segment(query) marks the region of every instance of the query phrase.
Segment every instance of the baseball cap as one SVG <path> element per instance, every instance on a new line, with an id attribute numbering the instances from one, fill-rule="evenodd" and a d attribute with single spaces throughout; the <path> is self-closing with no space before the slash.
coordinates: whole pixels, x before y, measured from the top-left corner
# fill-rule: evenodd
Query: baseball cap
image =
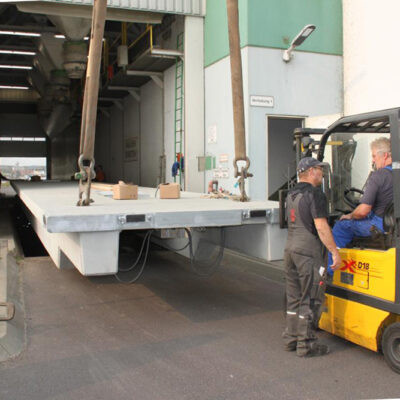
<path id="1" fill-rule="evenodd" d="M 309 169 L 310 168 L 320 166 L 324 166 L 325 164 L 326 163 L 321 162 L 316 159 L 312 157 L 305 157 L 299 161 L 297 168 L 297 172 L 300 173 L 301 173 Z"/>

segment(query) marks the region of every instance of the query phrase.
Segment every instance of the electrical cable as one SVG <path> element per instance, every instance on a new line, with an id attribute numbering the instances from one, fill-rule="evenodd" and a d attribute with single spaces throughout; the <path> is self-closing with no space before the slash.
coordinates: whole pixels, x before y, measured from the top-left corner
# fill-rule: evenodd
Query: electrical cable
<path id="1" fill-rule="evenodd" d="M 120 271 L 125 272 L 131 271 L 131 270 L 135 268 L 141 257 L 146 241 L 148 237 L 151 233 L 151 231 L 148 231 L 145 235 L 145 236 L 143 240 L 139 254 L 135 262 L 129 267 L 125 269 L 123 268 L 119 268 Z"/>
<path id="2" fill-rule="evenodd" d="M 160 184 L 159 184 L 156 189 L 154 197 L 157 198 L 157 194 L 159 190 L 160 186 Z"/>
<path id="3" fill-rule="evenodd" d="M 212 275 L 216 270 L 220 264 L 222 260 L 224 252 L 225 238 L 225 229 L 221 227 L 220 242 L 220 247 L 219 252 L 217 256 L 214 261 L 209 264 L 203 263 L 199 261 L 196 261 L 194 252 L 193 251 L 192 235 L 189 229 L 185 227 L 185 231 L 187 232 L 189 239 L 190 262 L 193 270 L 196 274 L 202 277 L 208 277 Z M 204 272 L 205 269 L 208 272 Z"/>
<path id="4" fill-rule="evenodd" d="M 215 273 L 223 258 L 225 241 L 225 232 L 224 228 L 221 228 L 220 243 L 220 248 L 215 260 L 208 264 L 200 261 L 196 260 L 193 248 L 193 242 L 192 235 L 189 229 L 185 227 L 185 230 L 188 236 L 188 241 L 184 247 L 177 249 L 164 245 L 168 250 L 177 252 L 178 251 L 182 251 L 189 247 L 190 259 L 190 263 L 193 271 L 198 275 L 204 277 L 208 277 Z M 148 231 L 145 235 L 137 258 L 133 264 L 128 268 L 124 269 L 120 268 L 118 272 L 129 272 L 136 268 L 142 256 L 144 248 L 145 250 L 143 257 L 143 261 L 135 277 L 128 280 L 121 279 L 117 272 L 114 276 L 120 283 L 129 284 L 135 283 L 139 279 L 143 273 L 145 268 L 148 256 L 151 238 L 153 231 Z"/>
<path id="5" fill-rule="evenodd" d="M 145 245 L 146 243 L 146 249 L 144 255 L 143 262 L 138 272 L 135 277 L 129 280 L 125 280 L 121 279 L 118 275 L 118 273 L 114 275 L 117 280 L 121 283 L 127 284 L 131 284 L 135 282 L 140 278 L 143 273 L 146 263 L 149 251 L 150 243 L 150 239 L 153 232 L 151 231 L 150 231 L 145 235 L 139 255 L 137 259 L 133 265 L 127 269 L 121 270 L 122 272 L 126 272 L 130 271 L 135 268 L 139 261 L 141 257 Z"/>

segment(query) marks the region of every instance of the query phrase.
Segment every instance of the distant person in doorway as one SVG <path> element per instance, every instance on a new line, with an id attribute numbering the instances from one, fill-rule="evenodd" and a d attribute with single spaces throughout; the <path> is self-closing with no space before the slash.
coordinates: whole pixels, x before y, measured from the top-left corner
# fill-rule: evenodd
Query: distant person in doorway
<path id="1" fill-rule="evenodd" d="M 103 169 L 102 165 L 96 165 L 95 168 L 96 176 L 95 180 L 98 182 L 105 182 L 105 173 Z"/>

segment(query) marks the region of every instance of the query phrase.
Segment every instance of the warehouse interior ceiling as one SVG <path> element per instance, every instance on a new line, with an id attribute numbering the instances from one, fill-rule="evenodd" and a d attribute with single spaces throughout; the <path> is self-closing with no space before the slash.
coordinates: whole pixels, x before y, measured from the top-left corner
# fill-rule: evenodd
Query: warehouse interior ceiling
<path id="1" fill-rule="evenodd" d="M 87 59 L 87 49 L 89 40 L 91 21 L 88 17 L 88 7 L 63 6 L 64 13 L 55 13 L 47 3 L 46 8 L 41 9 L 39 4 L 20 3 L 16 4 L 0 4 L 0 113 L 29 114 L 37 113 L 47 136 L 57 135 L 65 129 L 68 122 L 80 119 L 84 84 L 84 69 L 81 61 Z M 129 12 L 125 10 L 123 14 L 108 16 L 105 27 L 98 112 L 107 113 L 107 108 L 120 104 L 121 99 L 129 95 L 138 97 L 138 88 L 152 79 L 162 87 L 162 72 L 174 64 L 183 53 L 173 49 L 163 49 L 159 44 L 167 40 L 171 34 L 171 25 L 177 17 L 172 14 L 165 14 L 136 11 Z M 121 44 L 126 44 L 129 49 L 126 66 L 118 66 L 118 53 Z M 80 69 L 81 77 L 71 77 L 65 63 L 72 64 L 73 72 Z M 65 56 L 68 45 L 72 48 L 70 55 Z M 124 22 L 114 20 L 126 15 Z M 82 16 L 78 15 L 81 8 Z"/>

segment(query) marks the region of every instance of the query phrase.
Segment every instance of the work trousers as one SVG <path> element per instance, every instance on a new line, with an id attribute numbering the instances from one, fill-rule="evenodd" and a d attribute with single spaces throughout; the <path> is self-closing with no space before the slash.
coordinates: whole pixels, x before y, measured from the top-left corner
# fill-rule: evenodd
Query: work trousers
<path id="1" fill-rule="evenodd" d="M 286 271 L 286 296 L 287 300 L 286 321 L 286 328 L 283 334 L 283 338 L 284 342 L 287 347 L 293 347 L 297 345 L 297 349 L 309 348 L 312 342 L 316 340 L 314 322 L 313 300 L 317 295 L 320 282 L 320 276 L 319 271 L 323 264 L 323 258 L 312 255 L 308 255 L 293 251 L 285 250 L 284 256 Z"/>
<path id="2" fill-rule="evenodd" d="M 383 232 L 383 219 L 371 212 L 367 218 L 358 220 L 353 219 L 349 220 L 340 220 L 336 222 L 333 228 L 332 232 L 337 248 L 343 248 L 347 246 L 355 236 L 366 237 L 372 236 L 370 230 L 372 226 L 375 226 L 379 231 Z M 334 273 L 330 267 L 333 262 L 331 253 L 329 253 L 328 258 L 328 272 L 331 276 Z"/>

